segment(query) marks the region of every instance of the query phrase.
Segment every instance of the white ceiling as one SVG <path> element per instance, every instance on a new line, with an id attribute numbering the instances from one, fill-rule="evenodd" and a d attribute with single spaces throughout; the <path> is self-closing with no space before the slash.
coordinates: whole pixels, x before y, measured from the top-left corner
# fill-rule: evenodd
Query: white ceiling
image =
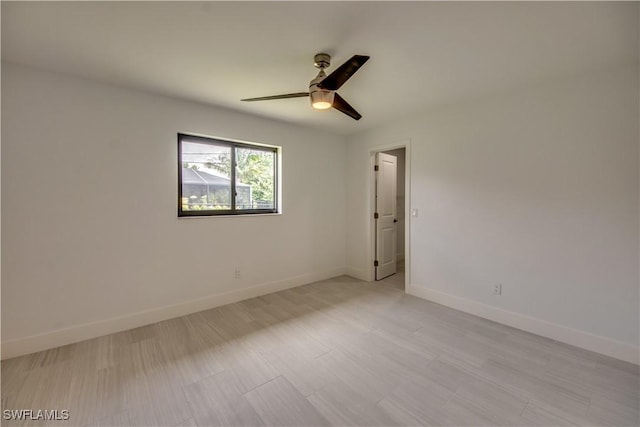
<path id="1" fill-rule="evenodd" d="M 435 2 L 242 2 L 2 2 L 2 60 L 10 61 L 173 96 L 345 134 L 356 132 L 419 110 L 521 85 L 639 60 L 638 3 L 552 2 L 527 3 Z M 238 101 L 242 98 L 305 91 L 317 71 L 313 66 L 313 55 L 321 51 L 333 55 L 331 71 L 355 53 L 372 57 L 338 92 L 364 116 L 359 123 L 336 111 L 313 111 L 305 98 L 248 103 Z"/>

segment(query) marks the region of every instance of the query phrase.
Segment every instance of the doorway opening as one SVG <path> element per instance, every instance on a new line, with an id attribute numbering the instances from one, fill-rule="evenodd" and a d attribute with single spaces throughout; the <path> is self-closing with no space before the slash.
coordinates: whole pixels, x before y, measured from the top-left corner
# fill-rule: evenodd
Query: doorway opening
<path id="1" fill-rule="evenodd" d="M 371 205 L 372 213 L 371 235 L 373 266 L 373 270 L 371 276 L 373 280 L 404 290 L 405 284 L 409 282 L 409 222 L 405 214 L 409 209 L 409 145 L 409 141 L 388 147 L 380 147 L 371 152 L 372 168 Z"/>

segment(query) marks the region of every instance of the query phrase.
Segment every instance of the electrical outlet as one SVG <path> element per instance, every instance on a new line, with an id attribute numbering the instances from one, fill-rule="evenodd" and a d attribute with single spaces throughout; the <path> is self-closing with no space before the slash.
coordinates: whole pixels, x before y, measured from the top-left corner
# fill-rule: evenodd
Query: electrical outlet
<path id="1" fill-rule="evenodd" d="M 239 268 L 236 268 L 234 274 L 234 278 L 237 279 L 241 279 L 241 272 Z"/>
<path id="2" fill-rule="evenodd" d="M 501 295 L 502 293 L 502 284 L 494 284 L 493 287 L 493 294 L 496 295 Z"/>

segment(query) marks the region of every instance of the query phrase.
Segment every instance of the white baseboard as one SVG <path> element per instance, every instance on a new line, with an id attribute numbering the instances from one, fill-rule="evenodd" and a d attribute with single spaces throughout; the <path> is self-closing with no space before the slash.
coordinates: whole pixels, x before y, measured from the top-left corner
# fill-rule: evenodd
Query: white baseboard
<path id="1" fill-rule="evenodd" d="M 421 298 L 503 324 L 568 344 L 605 355 L 635 364 L 639 364 L 640 347 L 583 331 L 578 330 L 536 318 L 490 306 L 479 302 L 438 291 L 422 286 L 414 284 L 408 284 L 405 293 Z"/>
<path id="2" fill-rule="evenodd" d="M 124 316 L 84 324 L 34 335 L 22 338 L 2 342 L 1 351 L 1 359 L 5 359 L 61 346 L 105 335 L 130 329 L 232 303 L 323 280 L 342 275 L 346 273 L 346 267 L 327 271 L 301 275 L 278 281 L 269 282 L 225 293 L 212 295 L 202 298 L 156 308 Z"/>

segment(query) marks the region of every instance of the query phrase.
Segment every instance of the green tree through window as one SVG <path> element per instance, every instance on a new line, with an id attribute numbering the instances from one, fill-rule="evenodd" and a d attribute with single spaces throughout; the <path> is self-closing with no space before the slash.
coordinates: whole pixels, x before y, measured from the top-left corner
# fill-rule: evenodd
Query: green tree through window
<path id="1" fill-rule="evenodd" d="M 258 150 L 238 147 L 235 152 L 236 168 L 236 178 L 239 183 L 247 184 L 251 186 L 252 194 L 252 198 L 255 203 L 272 204 L 274 200 L 274 153 Z M 211 158 L 204 166 L 219 171 L 227 176 L 231 176 L 231 164 L 230 153 L 220 153 L 216 158 Z"/>

